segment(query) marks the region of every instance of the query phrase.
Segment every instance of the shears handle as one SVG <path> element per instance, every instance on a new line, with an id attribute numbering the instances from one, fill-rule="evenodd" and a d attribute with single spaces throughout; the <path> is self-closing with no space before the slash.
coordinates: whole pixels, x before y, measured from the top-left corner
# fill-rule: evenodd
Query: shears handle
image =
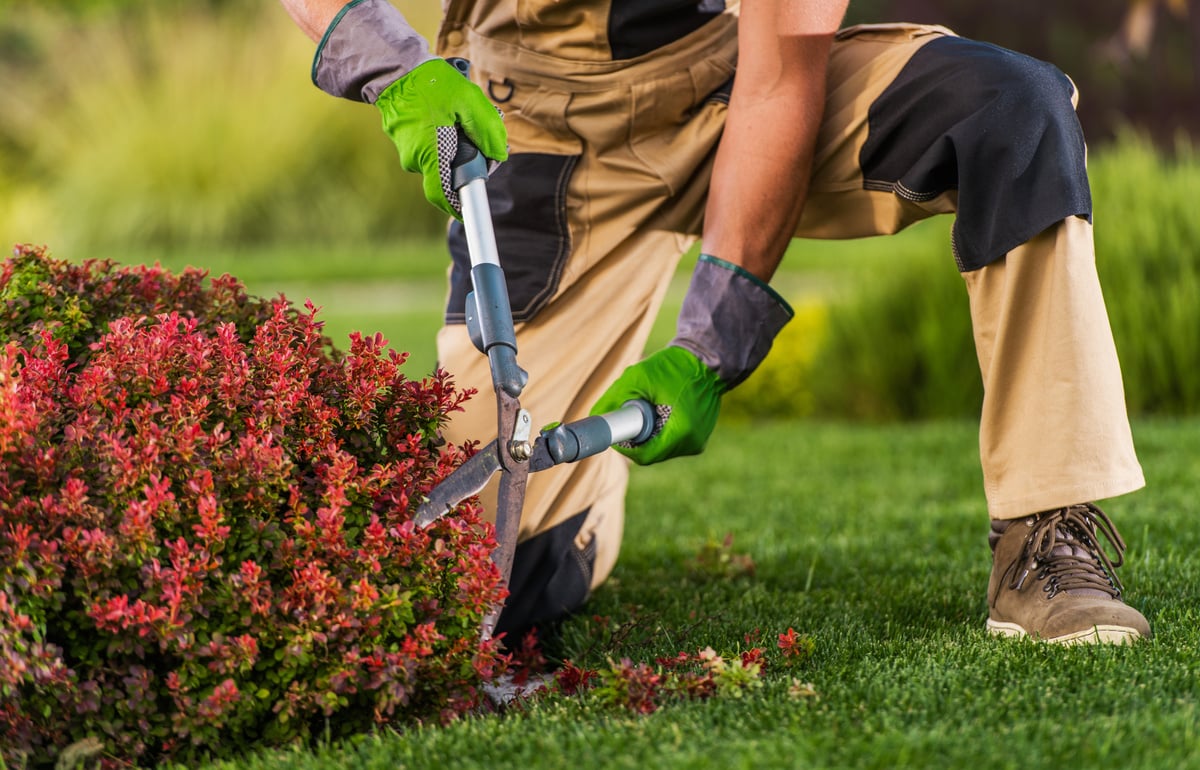
<path id="1" fill-rule="evenodd" d="M 541 439 L 545 442 L 546 450 L 554 464 L 574 462 L 601 452 L 614 444 L 627 443 L 635 445 L 645 442 L 653 435 L 656 425 L 656 409 L 646 400 L 631 400 L 617 410 L 557 426 L 542 432 Z"/>
<path id="2" fill-rule="evenodd" d="M 488 356 L 494 387 L 514 397 L 519 396 L 528 380 L 528 374 L 518 366 L 516 359 L 517 347 L 511 309 L 504 272 L 500 264 L 486 188 L 488 161 L 459 128 L 457 150 L 451 165 L 451 184 L 459 195 L 471 264 L 471 277 L 474 290 L 468 299 L 475 307 L 466 309 L 467 315 L 476 319 L 480 349 Z"/>

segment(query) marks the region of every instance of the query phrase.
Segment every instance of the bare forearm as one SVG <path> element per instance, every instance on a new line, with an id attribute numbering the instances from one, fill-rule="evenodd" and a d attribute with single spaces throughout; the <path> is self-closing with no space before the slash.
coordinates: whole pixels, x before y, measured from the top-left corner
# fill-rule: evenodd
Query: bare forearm
<path id="1" fill-rule="evenodd" d="M 807 3 L 801 13 L 787 4 L 755 0 L 743 4 L 739 69 L 724 132 L 717 155 L 706 212 L 703 251 L 740 266 L 764 280 L 770 279 L 797 226 L 807 192 L 817 134 L 822 118 L 827 62 L 833 37 L 845 9 L 844 1 Z"/>
<path id="2" fill-rule="evenodd" d="M 824 93 L 823 84 L 814 84 L 788 98 L 786 94 L 748 104 L 732 105 L 717 156 L 707 205 L 703 243 L 704 251 L 744 268 L 766 282 L 770 279 L 796 228 L 806 196 L 820 114 L 812 109 L 798 109 L 796 104 L 820 104 Z"/>
<path id="3" fill-rule="evenodd" d="M 319 42 L 331 23 L 338 13 L 346 4 L 348 0 L 279 0 L 283 6 L 298 26 L 315 42 Z"/>

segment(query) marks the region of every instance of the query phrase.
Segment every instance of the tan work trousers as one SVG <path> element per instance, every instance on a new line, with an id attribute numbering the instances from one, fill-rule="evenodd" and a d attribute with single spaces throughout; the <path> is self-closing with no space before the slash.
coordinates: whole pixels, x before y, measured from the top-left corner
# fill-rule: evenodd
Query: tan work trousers
<path id="1" fill-rule="evenodd" d="M 698 235 L 714 149 L 723 124 L 726 101 L 710 97 L 733 73 L 736 54 L 735 17 L 731 14 L 650 56 L 622 62 L 563 60 L 472 29 L 470 18 L 458 18 L 440 34 L 441 54 L 470 58 L 474 80 L 494 94 L 501 87 L 512 152 L 559 153 L 578 156 L 565 188 L 570 257 L 558 268 L 553 294 L 533 317 L 517 325 L 518 359 L 531 376 L 522 401 L 537 423 L 580 418 L 624 368 L 639 359 L 678 260 Z M 965 274 L 985 391 L 981 427 L 981 454 L 989 512 L 998 519 L 1130 492 L 1143 484 L 1127 421 L 1121 377 L 1094 265 L 1091 225 L 1071 217 L 982 269 Z M 797 237 L 844 238 L 893 233 L 929 215 L 955 212 L 955 193 L 916 203 L 885 191 L 865 189 L 857 158 L 868 133 L 867 110 L 919 47 L 950 32 L 930 26 L 884 25 L 848 29 L 839 34 L 831 55 L 828 94 L 809 194 Z M 590 584 L 600 584 L 615 564 L 622 533 L 628 461 L 612 451 L 531 476 L 521 528 L 523 540 L 587 510 L 575 546 L 595 554 Z M 487 360 L 470 344 L 465 327 L 451 323 L 438 336 L 439 361 L 462 382 L 490 392 Z M 486 439 L 495 434 L 494 402 L 482 395 L 449 425 L 451 440 Z M 484 494 L 485 509 L 494 509 L 494 491 Z"/>

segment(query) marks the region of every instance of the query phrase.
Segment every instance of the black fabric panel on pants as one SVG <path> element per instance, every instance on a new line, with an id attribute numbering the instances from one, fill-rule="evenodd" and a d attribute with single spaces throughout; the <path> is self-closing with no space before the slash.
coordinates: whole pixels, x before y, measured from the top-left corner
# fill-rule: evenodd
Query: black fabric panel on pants
<path id="1" fill-rule="evenodd" d="M 582 606 L 589 596 L 594 564 L 595 548 L 592 542 L 582 551 L 577 548 L 574 541 L 588 513 L 584 511 L 554 527 L 519 544 L 515 551 L 509 586 L 510 595 L 498 619 L 495 633 L 505 633 L 505 644 L 511 649 L 517 648 L 528 631 L 535 626 L 545 632 L 546 627 L 562 619 Z"/>
<path id="2" fill-rule="evenodd" d="M 570 252 L 570 236 L 566 215 L 566 188 L 578 157 L 536 153 L 515 153 L 493 173 L 487 183 L 489 202 L 501 265 L 505 273 L 514 322 L 528 321 L 553 296 Z M 445 317 L 447 323 L 465 323 L 465 296 L 472 290 L 470 258 L 464 226 L 455 220 L 450 227 L 448 243 L 452 261 L 449 296 Z"/>
<path id="3" fill-rule="evenodd" d="M 612 58 L 616 60 L 629 59 L 645 54 L 679 39 L 696 30 L 725 10 L 725 0 L 611 0 L 608 27 L 608 37 Z"/>
<path id="4" fill-rule="evenodd" d="M 1068 77 L 1052 65 L 990 44 L 947 36 L 928 43 L 917 52 L 869 110 L 869 134 L 859 157 L 866 189 L 887 190 L 914 202 L 928 201 L 949 190 L 958 190 L 957 217 L 954 228 L 955 255 L 960 270 L 971 271 L 992 262 L 1053 224 L 1071 216 L 1091 217 L 1091 196 L 1086 172 L 1084 137 L 1070 99 L 1075 91 Z"/>

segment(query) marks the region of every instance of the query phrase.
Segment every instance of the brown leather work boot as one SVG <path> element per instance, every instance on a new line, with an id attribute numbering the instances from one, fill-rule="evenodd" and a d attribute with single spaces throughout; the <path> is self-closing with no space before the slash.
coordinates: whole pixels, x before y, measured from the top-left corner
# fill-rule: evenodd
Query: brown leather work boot
<path id="1" fill-rule="evenodd" d="M 1028 636 L 1055 643 L 1127 643 L 1152 636 L 1149 624 L 1140 612 L 1121 601 L 1122 586 L 1114 571 L 1123 563 L 1124 543 L 1111 521 L 1099 508 L 1089 502 L 1010 521 L 993 521 L 990 539 L 994 560 L 988 592 L 990 611 L 986 626 L 992 634 L 1017 637 Z M 1096 538 L 1101 532 L 1115 549 L 1115 564 Z"/>

